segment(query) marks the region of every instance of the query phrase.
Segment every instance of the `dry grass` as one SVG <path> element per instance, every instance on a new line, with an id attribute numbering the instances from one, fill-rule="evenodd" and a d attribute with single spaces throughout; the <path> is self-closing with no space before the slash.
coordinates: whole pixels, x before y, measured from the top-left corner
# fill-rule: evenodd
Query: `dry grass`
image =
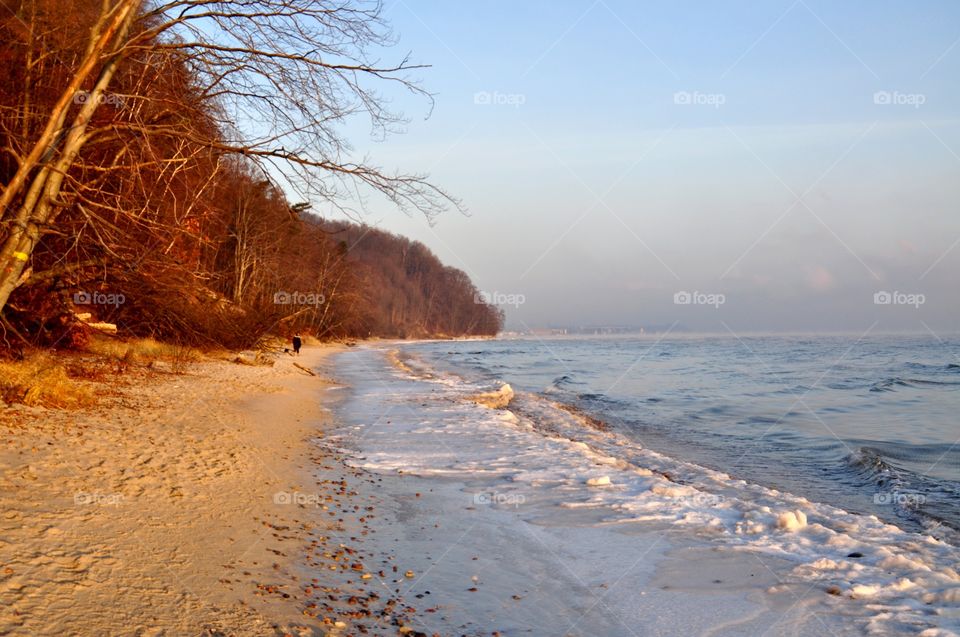
<path id="1" fill-rule="evenodd" d="M 96 335 L 91 338 L 90 343 L 86 349 L 92 353 L 118 360 L 127 360 L 134 359 L 140 362 L 147 362 L 172 355 L 177 346 L 172 344 L 160 342 L 150 338 L 124 340 Z"/>
<path id="2" fill-rule="evenodd" d="M 271 335 L 265 335 L 257 344 L 255 348 L 264 351 L 273 351 L 282 352 L 285 348 L 292 349 L 292 344 L 290 339 Z"/>
<path id="3" fill-rule="evenodd" d="M 137 364 L 142 364 L 150 366 L 159 361 L 165 362 L 169 367 L 170 371 L 176 374 L 184 374 L 191 365 L 203 359 L 204 355 L 200 350 L 188 346 L 172 343 L 163 343 L 150 338 L 124 340 L 95 336 L 88 345 L 87 350 L 92 353 L 115 361 L 122 367 Z"/>
<path id="4" fill-rule="evenodd" d="M 77 408 L 93 405 L 96 398 L 89 383 L 70 378 L 62 360 L 48 354 L 37 354 L 19 362 L 0 362 L 0 396 L 6 402 L 11 403 L 15 402 L 34 406 Z"/>
<path id="5" fill-rule="evenodd" d="M 18 362 L 0 362 L 0 399 L 4 402 L 56 408 L 79 408 L 91 406 L 96 403 L 96 395 L 104 393 L 103 383 L 137 364 L 157 369 L 161 365 L 174 374 L 184 374 L 190 366 L 203 359 L 203 353 L 195 348 L 147 339 L 124 340 L 95 335 L 86 349 L 92 356 L 75 353 L 54 354 L 47 352 L 37 352 Z"/>
<path id="6" fill-rule="evenodd" d="M 67 353 L 60 355 L 44 352 L 34 353 L 17 362 L 0 361 L 0 402 L 57 408 L 80 408 L 95 405 L 97 394 L 102 394 L 106 383 L 116 382 L 116 374 L 122 374 L 136 365 L 182 375 L 194 364 L 206 358 L 231 361 L 245 365 L 272 366 L 275 360 L 263 350 L 241 355 L 223 350 L 205 352 L 196 348 L 172 343 L 164 343 L 148 338 L 127 340 L 100 335 L 94 335 L 86 348 L 86 353 Z M 289 344 L 284 340 L 275 338 L 268 344 L 279 349 Z"/>
<path id="7" fill-rule="evenodd" d="M 241 353 L 233 358 L 232 362 L 239 364 L 250 366 L 272 366 L 276 363 L 274 359 L 260 351 L 258 351 L 252 356 Z"/>

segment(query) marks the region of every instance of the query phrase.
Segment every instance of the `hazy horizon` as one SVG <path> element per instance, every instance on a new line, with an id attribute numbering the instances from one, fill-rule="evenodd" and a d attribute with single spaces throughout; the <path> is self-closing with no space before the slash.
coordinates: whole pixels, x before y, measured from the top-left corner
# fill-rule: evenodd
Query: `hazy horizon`
<path id="1" fill-rule="evenodd" d="M 431 228 L 422 217 L 405 217 L 380 200 L 369 199 L 362 221 L 422 241 L 448 264 L 465 270 L 483 292 L 505 309 L 508 329 L 586 325 L 678 325 L 697 332 L 942 332 L 954 330 L 960 305 L 950 274 L 960 263 L 960 179 L 960 94 L 954 80 L 960 69 L 960 6 L 949 2 L 833 4 L 799 0 L 756 4 L 735 2 L 691 8 L 598 0 L 592 3 L 527 3 L 519 7 L 496 2 L 453 7 L 406 0 L 386 3 L 385 14 L 397 33 L 399 51 L 412 51 L 412 62 L 434 65 L 417 75 L 436 100 L 431 118 L 424 120 L 428 103 L 397 94 L 394 101 L 411 119 L 406 134 L 356 147 L 386 167 L 425 172 L 466 204 L 469 217 L 449 210 Z"/>

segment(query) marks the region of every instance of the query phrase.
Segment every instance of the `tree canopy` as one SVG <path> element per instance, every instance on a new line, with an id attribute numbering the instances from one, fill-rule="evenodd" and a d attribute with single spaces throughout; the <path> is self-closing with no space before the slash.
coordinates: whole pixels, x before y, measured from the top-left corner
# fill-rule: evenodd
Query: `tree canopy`
<path id="1" fill-rule="evenodd" d="M 405 56 L 390 64 L 379 60 L 393 42 L 378 3 L 322 0 L 77 0 L 66 7 L 59 0 L 4 0 L 0 24 L 0 311 L 4 338 L 63 345 L 82 337 L 76 316 L 83 312 L 118 324 L 121 329 L 188 341 L 243 345 L 271 330 L 310 329 L 322 336 L 464 334 L 495 333 L 501 320 L 496 309 L 476 301 L 472 284 L 462 272 L 443 267 L 423 246 L 352 224 L 332 225 L 309 215 L 309 204 L 287 201 L 290 192 L 303 201 L 329 202 L 348 212 L 357 192 L 378 192 L 402 210 L 432 216 L 458 202 L 421 175 L 388 172 L 371 163 L 352 159 L 350 141 L 341 133 L 348 118 L 366 116 L 377 135 L 392 133 L 403 118 L 387 109 L 377 87 L 391 84 L 430 98 L 408 74 L 419 68 Z M 97 304 L 94 292 L 110 295 L 115 303 Z"/>

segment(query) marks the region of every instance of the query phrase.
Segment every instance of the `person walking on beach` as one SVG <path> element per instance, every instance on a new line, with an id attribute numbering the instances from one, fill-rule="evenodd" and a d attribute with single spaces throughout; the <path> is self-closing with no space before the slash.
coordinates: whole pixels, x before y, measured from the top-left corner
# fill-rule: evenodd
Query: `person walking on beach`
<path id="1" fill-rule="evenodd" d="M 295 355 L 299 355 L 302 344 L 302 341 L 300 335 L 295 335 L 292 339 L 293 350 Z"/>

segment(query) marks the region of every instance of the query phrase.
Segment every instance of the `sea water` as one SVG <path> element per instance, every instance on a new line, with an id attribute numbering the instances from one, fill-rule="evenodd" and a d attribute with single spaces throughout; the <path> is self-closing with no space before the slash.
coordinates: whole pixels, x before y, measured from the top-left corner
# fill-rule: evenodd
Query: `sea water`
<path id="1" fill-rule="evenodd" d="M 854 512 L 872 514 L 905 527 L 955 539 L 960 528 L 960 339 L 934 336 L 826 337 L 650 337 L 540 338 L 462 342 L 429 342 L 404 347 L 440 369 L 474 380 L 502 380 L 519 389 L 575 406 L 648 448 L 728 473 L 732 476 L 796 494 Z"/>
<path id="2" fill-rule="evenodd" d="M 340 425 L 325 434 L 325 443 L 345 451 L 350 463 L 371 472 L 398 477 L 424 497 L 405 495 L 403 481 L 394 484 L 396 545 L 411 559 L 421 556 L 433 579 L 451 565 L 450 552 L 466 545 L 469 555 L 501 555 L 503 538 L 554 537 L 545 546 L 539 540 L 497 567 L 498 593 L 517 584 L 504 573 L 532 572 L 548 564 L 583 570 L 561 606 L 576 609 L 586 591 L 609 586 L 618 598 L 608 629 L 591 625 L 585 634 L 623 634 L 622 623 L 648 622 L 664 604 L 693 602 L 681 612 L 687 627 L 712 622 L 710 605 L 697 614 L 697 595 L 661 595 L 653 577 L 636 573 L 661 561 L 663 544 L 750 566 L 761 565 L 775 583 L 721 589 L 737 617 L 759 602 L 752 623 L 715 634 L 758 634 L 784 610 L 795 634 L 822 634 L 826 620 L 832 634 L 920 634 L 931 637 L 960 636 L 960 554 L 956 545 L 957 429 L 952 420 L 960 379 L 954 341 L 894 338 L 654 338 L 580 338 L 366 344 L 337 357 L 337 376 L 350 386 L 339 411 Z M 451 620 L 481 609 L 506 620 L 490 606 L 470 604 L 471 594 L 441 584 Z M 670 575 L 670 587 L 715 567 L 699 558 L 677 562 L 689 575 Z M 550 619 L 561 630 L 576 625 L 583 609 Z M 624 587 L 616 564 L 637 581 Z M 409 502 L 423 502 L 417 514 Z"/>

